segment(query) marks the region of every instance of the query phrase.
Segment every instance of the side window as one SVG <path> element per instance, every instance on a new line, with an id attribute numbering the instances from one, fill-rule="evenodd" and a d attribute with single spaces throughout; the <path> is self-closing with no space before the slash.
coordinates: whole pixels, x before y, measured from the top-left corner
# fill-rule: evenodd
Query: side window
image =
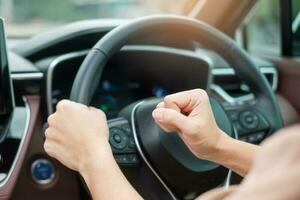
<path id="1" fill-rule="evenodd" d="M 242 27 L 243 32 L 244 44 L 245 48 L 252 54 L 258 55 L 263 54 L 280 55 L 281 51 L 281 44 L 280 21 L 280 12 L 279 1 L 273 0 L 264 0 L 259 2 L 245 22 L 243 29 Z"/>
<path id="2" fill-rule="evenodd" d="M 292 12 L 293 22 L 292 26 L 293 34 L 293 54 L 297 56 L 300 56 L 300 1 L 298 0 L 293 0 L 292 2 L 293 14 Z"/>

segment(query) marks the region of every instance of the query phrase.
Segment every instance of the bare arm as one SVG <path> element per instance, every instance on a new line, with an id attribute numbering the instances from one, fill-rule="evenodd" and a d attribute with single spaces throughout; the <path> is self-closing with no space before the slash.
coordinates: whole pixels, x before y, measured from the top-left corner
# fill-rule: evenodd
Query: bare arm
<path id="1" fill-rule="evenodd" d="M 292 127 L 286 128 L 262 143 L 262 148 L 254 162 L 251 170 L 242 183 L 237 191 L 224 199 L 229 200 L 253 200 L 251 199 L 260 200 L 282 200 L 280 199 L 296 200 L 300 199 L 300 192 L 299 188 L 300 178 L 300 147 L 299 143 L 300 139 L 300 125 Z"/>
<path id="2" fill-rule="evenodd" d="M 211 161 L 218 163 L 232 170 L 238 174 L 242 176 L 245 176 L 249 171 L 257 154 L 261 147 L 259 146 L 244 142 L 231 138 L 225 138 L 221 143 L 218 148 L 217 152 L 211 159 Z"/>
<path id="3" fill-rule="evenodd" d="M 117 200 L 123 200 L 121 199 L 128 200 L 128 199 L 135 200 L 141 200 L 142 198 L 131 185 L 127 180 L 116 163 L 112 157 L 108 157 L 102 165 L 101 164 L 104 160 L 104 159 L 99 162 L 100 159 L 94 163 L 90 163 L 89 167 L 88 167 L 80 172 L 86 183 L 92 195 L 93 199 L 98 200 L 106 199 Z"/>

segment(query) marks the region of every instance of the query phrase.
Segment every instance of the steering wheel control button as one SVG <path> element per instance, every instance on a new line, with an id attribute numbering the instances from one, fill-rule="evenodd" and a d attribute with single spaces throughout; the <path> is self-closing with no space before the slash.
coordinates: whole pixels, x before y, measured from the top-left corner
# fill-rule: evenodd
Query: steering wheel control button
<path id="1" fill-rule="evenodd" d="M 243 127 L 247 129 L 255 129 L 257 128 L 259 124 L 259 120 L 258 115 L 251 111 L 245 111 L 240 114 L 240 122 Z"/>
<path id="2" fill-rule="evenodd" d="M 237 111 L 233 111 L 229 113 L 229 118 L 233 121 L 238 121 L 239 119 L 239 112 Z"/>
<path id="3" fill-rule="evenodd" d="M 50 161 L 46 159 L 38 159 L 33 162 L 31 166 L 31 175 L 34 181 L 39 184 L 42 185 L 44 185 L 52 183 L 55 177 L 55 171 L 54 166 L 51 161 Z"/>
<path id="4" fill-rule="evenodd" d="M 121 143 L 122 139 L 120 135 L 119 134 L 115 134 L 113 137 L 113 140 L 117 143 Z"/>
<path id="5" fill-rule="evenodd" d="M 112 146 L 114 148 L 118 150 L 122 150 L 127 146 L 129 142 L 129 138 L 128 137 L 121 129 L 115 128 L 111 128 L 110 133 L 110 140 L 109 138 L 110 143 Z"/>
<path id="6" fill-rule="evenodd" d="M 138 160 L 138 156 L 135 154 L 128 154 L 130 155 L 126 155 L 128 156 L 128 161 L 129 159 L 130 164 L 138 164 L 139 163 Z"/>
<path id="7" fill-rule="evenodd" d="M 261 142 L 264 138 L 265 134 L 264 132 L 260 132 L 253 134 L 249 135 L 248 140 L 248 142 L 253 143 L 257 143 Z"/>
<path id="8" fill-rule="evenodd" d="M 131 126 L 130 128 L 129 124 L 124 124 L 119 127 L 128 135 L 132 135 Z"/>
<path id="9" fill-rule="evenodd" d="M 139 160 L 137 155 L 135 154 L 122 154 L 118 155 L 114 155 L 114 157 L 117 163 L 122 166 L 130 166 L 139 164 Z"/>
<path id="10" fill-rule="evenodd" d="M 130 148 L 134 148 L 135 150 L 136 146 L 135 142 L 132 136 L 129 141 L 129 146 Z"/>
<path id="11" fill-rule="evenodd" d="M 137 157 L 136 155 L 137 151 L 135 142 L 133 136 L 132 130 L 130 125 L 128 121 L 124 118 L 119 118 L 113 119 L 108 121 L 109 129 L 110 132 L 109 137 L 109 141 L 111 145 L 113 153 L 117 162 L 118 163 L 124 165 L 124 164 L 129 165 L 136 163 Z"/>

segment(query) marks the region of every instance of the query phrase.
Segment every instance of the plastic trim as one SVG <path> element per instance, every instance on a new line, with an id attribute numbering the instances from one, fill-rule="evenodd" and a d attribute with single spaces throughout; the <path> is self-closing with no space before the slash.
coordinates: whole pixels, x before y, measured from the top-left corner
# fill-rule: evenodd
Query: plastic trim
<path id="1" fill-rule="evenodd" d="M 5 179 L 0 182 L 0 188 L 4 187 L 10 178 L 16 166 L 16 164 L 19 158 L 21 151 L 23 148 L 24 142 L 28 132 L 29 125 L 31 112 L 30 111 L 29 104 L 28 106 L 27 100 L 24 96 L 23 99 L 23 100 L 25 104 L 26 112 L 26 120 L 24 132 L 19 146 L 15 157 L 12 165 Z"/>
<path id="2" fill-rule="evenodd" d="M 12 73 L 11 76 L 12 80 L 18 80 L 16 81 L 27 80 L 39 80 L 43 78 L 44 76 L 42 72 L 37 72 L 35 73 Z"/>
<path id="3" fill-rule="evenodd" d="M 152 172 L 154 175 L 162 185 L 167 191 L 170 195 L 173 200 L 177 200 L 176 196 L 175 195 L 166 184 L 155 170 L 150 163 L 143 152 L 138 139 L 137 136 L 136 128 L 135 123 L 135 112 L 137 108 L 145 102 L 146 101 L 141 101 L 140 103 L 136 104 L 132 110 L 131 115 L 131 123 L 133 132 L 134 140 L 136 144 L 137 149 L 141 157 L 148 167 Z"/>

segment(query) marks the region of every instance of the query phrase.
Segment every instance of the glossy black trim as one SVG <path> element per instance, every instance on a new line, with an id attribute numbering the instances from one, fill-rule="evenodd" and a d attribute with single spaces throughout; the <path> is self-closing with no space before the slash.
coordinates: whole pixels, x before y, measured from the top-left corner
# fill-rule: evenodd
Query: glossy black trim
<path id="1" fill-rule="evenodd" d="M 280 11 L 281 35 L 281 50 L 282 56 L 293 56 L 293 42 L 292 23 L 292 4 L 291 0 L 280 0 Z"/>

